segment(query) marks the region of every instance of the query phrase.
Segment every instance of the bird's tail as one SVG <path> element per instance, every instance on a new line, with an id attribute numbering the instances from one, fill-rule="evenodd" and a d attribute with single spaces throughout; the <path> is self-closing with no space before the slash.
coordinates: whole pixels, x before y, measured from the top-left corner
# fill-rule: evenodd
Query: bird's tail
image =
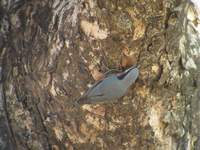
<path id="1" fill-rule="evenodd" d="M 87 97 L 81 97 L 76 101 L 78 105 L 81 105 L 89 103 L 88 102 L 88 101 Z"/>
<path id="2" fill-rule="evenodd" d="M 81 105 L 79 103 L 79 99 L 74 99 L 76 100 L 72 100 L 70 103 L 70 107 L 72 107 L 74 109 L 79 109 Z"/>
<path id="3" fill-rule="evenodd" d="M 86 97 L 81 97 L 77 99 L 76 99 L 71 102 L 71 106 L 74 108 L 79 108 L 82 106 L 80 105 L 87 104 L 88 104 L 88 101 Z"/>

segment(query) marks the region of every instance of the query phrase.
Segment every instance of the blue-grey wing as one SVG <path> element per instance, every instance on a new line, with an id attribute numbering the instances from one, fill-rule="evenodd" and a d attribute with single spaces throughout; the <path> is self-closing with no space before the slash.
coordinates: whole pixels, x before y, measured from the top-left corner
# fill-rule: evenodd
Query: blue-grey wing
<path id="1" fill-rule="evenodd" d="M 87 104 L 96 103 L 100 102 L 106 98 L 105 93 L 102 92 L 101 88 L 100 88 L 103 81 L 99 82 L 100 83 L 93 85 L 78 101 L 79 104 Z"/>
<path id="2" fill-rule="evenodd" d="M 108 88 L 102 88 L 101 92 L 102 90 L 102 94 L 103 92 L 107 97 L 109 99 L 116 99 L 121 97 L 121 95 L 122 97 L 125 90 L 126 90 L 121 83 L 117 78 L 115 75 L 111 80 L 108 81 L 110 82 L 106 82 L 104 86 Z"/>
<path id="3" fill-rule="evenodd" d="M 121 92 L 120 86 L 116 77 L 117 76 L 111 76 L 107 78 L 100 83 L 88 93 L 88 97 L 94 97 L 95 99 L 99 98 L 97 99 L 112 99 L 116 97 L 114 96 L 118 97 L 119 92 Z"/>
<path id="4" fill-rule="evenodd" d="M 113 80 L 112 82 L 113 77 L 111 76 L 108 77 L 94 84 L 86 93 L 87 96 L 92 97 L 105 95 L 108 90 L 112 84 Z"/>
<path id="5" fill-rule="evenodd" d="M 84 102 L 87 103 L 98 103 L 110 101 L 115 100 L 123 95 L 123 89 L 119 89 L 121 88 L 121 86 L 118 81 L 119 81 L 115 75 L 112 75 L 98 82 L 91 87 L 83 96 Z"/>
<path id="6" fill-rule="evenodd" d="M 90 88 L 88 90 L 84 95 L 86 96 L 95 95 L 102 95 L 102 92 L 101 94 L 99 90 L 98 92 L 99 85 L 101 85 L 103 81 L 104 80 L 101 80 L 97 82 Z"/>

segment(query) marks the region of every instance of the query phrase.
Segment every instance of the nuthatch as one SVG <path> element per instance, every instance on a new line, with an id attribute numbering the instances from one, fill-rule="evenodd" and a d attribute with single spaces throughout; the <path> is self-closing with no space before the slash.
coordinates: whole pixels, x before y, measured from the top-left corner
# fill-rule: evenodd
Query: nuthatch
<path id="1" fill-rule="evenodd" d="M 91 88 L 89 88 L 87 92 L 77 100 L 78 104 L 90 104 L 105 103 L 114 102 L 116 101 L 123 96 L 124 96 L 129 87 L 133 84 L 138 77 L 139 73 L 139 69 L 137 67 L 133 66 L 132 67 L 128 69 L 121 73 L 108 75 L 108 76 L 94 84 Z"/>

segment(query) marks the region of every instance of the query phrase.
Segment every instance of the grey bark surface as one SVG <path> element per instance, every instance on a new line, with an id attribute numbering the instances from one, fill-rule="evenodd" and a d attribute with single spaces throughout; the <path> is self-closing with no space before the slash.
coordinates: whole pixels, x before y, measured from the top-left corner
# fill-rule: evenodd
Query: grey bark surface
<path id="1" fill-rule="evenodd" d="M 166 0 L 158 0 L 152 1 L 144 0 L 16 0 L 0 0 L 0 150 L 68 150 L 120 149 L 162 150 L 189 149 L 199 150 L 200 146 L 200 71 L 199 32 L 196 28 L 200 22 L 197 18 L 186 15 L 192 10 L 198 9 L 189 1 L 179 0 L 170 1 Z M 135 56 L 140 67 L 140 75 L 138 81 L 131 87 L 126 95 L 116 103 L 112 104 L 92 105 L 85 105 L 79 108 L 74 108 L 73 104 L 78 97 L 87 90 L 90 85 L 94 83 L 90 70 L 90 65 L 97 65 L 103 73 L 111 69 L 118 68 L 123 47 L 128 47 Z M 194 16 L 199 16 L 194 10 Z"/>

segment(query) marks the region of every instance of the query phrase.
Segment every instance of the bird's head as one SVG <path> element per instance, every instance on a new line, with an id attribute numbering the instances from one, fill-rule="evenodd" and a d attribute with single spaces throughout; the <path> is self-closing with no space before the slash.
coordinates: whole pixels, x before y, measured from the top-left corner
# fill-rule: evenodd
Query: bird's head
<path id="1" fill-rule="evenodd" d="M 134 67 L 131 67 L 123 72 L 118 74 L 117 77 L 117 78 L 123 82 L 124 83 L 128 85 L 130 85 L 135 82 L 136 78 L 137 79 L 139 75 L 139 68 L 138 70 L 137 66 L 132 66 Z"/>

